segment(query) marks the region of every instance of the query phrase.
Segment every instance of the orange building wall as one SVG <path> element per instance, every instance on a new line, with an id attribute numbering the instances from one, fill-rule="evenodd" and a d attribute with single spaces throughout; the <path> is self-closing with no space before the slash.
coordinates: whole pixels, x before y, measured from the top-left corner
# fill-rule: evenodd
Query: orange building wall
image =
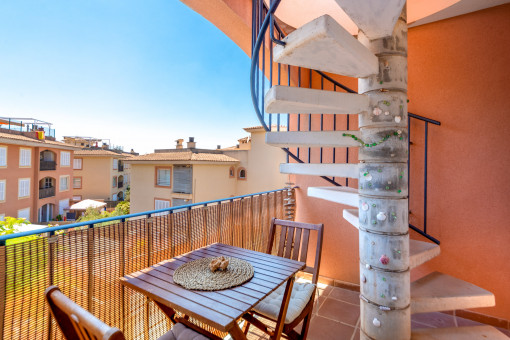
<path id="1" fill-rule="evenodd" d="M 30 222 L 34 223 L 38 223 L 38 211 L 44 204 L 51 203 L 55 205 L 54 212 L 54 218 L 58 213 L 59 200 L 68 199 L 72 199 L 72 174 L 73 154 L 73 150 L 65 150 L 71 152 L 71 167 L 60 167 L 60 150 L 54 148 L 23 146 L 11 144 L 0 144 L 0 146 L 7 146 L 7 167 L 0 169 L 0 180 L 6 179 L 6 200 L 0 203 L 0 214 L 5 214 L 5 216 L 17 217 L 20 209 L 30 208 L 30 213 L 31 217 Z M 45 150 L 50 150 L 56 154 L 55 158 L 57 163 L 56 170 L 39 171 L 39 153 Z M 39 180 L 47 177 L 54 177 L 56 187 L 55 196 L 42 199 L 39 199 Z M 30 197 L 18 199 L 18 178 L 30 178 Z M 32 158 L 31 167 L 27 168 L 19 168 L 19 158 L 20 148 L 30 148 Z M 59 177 L 62 175 L 70 175 L 70 190 L 61 192 L 59 190 Z"/>

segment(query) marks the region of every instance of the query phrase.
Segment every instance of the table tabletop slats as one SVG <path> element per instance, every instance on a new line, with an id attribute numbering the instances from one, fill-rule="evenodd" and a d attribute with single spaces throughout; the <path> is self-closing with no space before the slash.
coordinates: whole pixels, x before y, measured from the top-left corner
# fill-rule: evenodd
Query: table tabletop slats
<path id="1" fill-rule="evenodd" d="M 121 283 L 135 290 L 164 305 L 193 317 L 222 331 L 228 331 L 234 326 L 237 319 L 250 310 L 264 298 L 294 275 L 305 267 L 305 263 L 254 251 L 227 245 L 216 243 L 164 261 L 121 278 Z M 185 263 L 205 257 L 217 257 L 220 256 L 228 256 L 246 260 L 254 267 L 254 277 L 242 285 L 219 291 L 208 291 L 188 290 L 173 282 L 173 275 L 176 269 Z"/>

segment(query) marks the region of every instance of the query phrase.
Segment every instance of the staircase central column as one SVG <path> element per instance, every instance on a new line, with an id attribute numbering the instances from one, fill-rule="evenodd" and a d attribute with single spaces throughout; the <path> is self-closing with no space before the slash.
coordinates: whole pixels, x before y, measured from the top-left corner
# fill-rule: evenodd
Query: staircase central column
<path id="1" fill-rule="evenodd" d="M 407 39 L 406 6 L 401 13 L 391 37 L 370 40 L 360 31 L 357 39 L 378 57 L 379 65 L 379 74 L 366 78 L 359 78 L 359 93 L 368 95 L 370 99 L 370 110 L 359 115 L 361 138 L 364 144 L 359 153 L 360 166 L 359 183 L 359 220 L 361 308 L 361 339 L 410 339 L 411 334 L 408 205 L 408 182 L 407 163 L 408 159 L 407 92 Z"/>

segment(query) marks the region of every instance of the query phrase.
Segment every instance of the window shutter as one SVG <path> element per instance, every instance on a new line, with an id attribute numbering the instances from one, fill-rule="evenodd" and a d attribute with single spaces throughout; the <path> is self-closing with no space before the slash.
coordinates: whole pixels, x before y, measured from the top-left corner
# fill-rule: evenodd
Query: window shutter
<path id="1" fill-rule="evenodd" d="M 118 161 L 117 159 L 113 159 L 113 169 L 116 170 L 118 169 Z"/>
<path id="2" fill-rule="evenodd" d="M 82 159 L 78 158 L 79 159 L 74 159 L 73 162 L 73 169 L 82 169 Z"/>
<path id="3" fill-rule="evenodd" d="M 61 151 L 60 156 L 60 160 L 61 166 L 69 166 L 70 164 L 70 152 Z"/>
<path id="4" fill-rule="evenodd" d="M 30 166 L 31 164 L 31 150 L 29 149 L 20 149 L 20 154 L 19 165 L 22 166 Z"/>
<path id="5" fill-rule="evenodd" d="M 19 197 L 25 197 L 29 196 L 30 180 L 31 179 L 21 179 L 20 181 L 19 179 L 18 196 Z"/>
<path id="6" fill-rule="evenodd" d="M 173 191 L 177 193 L 181 193 L 192 194 L 192 167 L 186 166 L 174 166 L 174 187 Z"/>
<path id="7" fill-rule="evenodd" d="M 155 203 L 155 210 L 170 208 L 170 202 L 165 200 L 157 200 L 156 198 Z M 163 213 L 158 213 L 154 215 L 156 216 L 166 215 L 169 213 L 167 212 L 161 212 Z"/>
<path id="8" fill-rule="evenodd" d="M 162 186 L 166 186 L 170 187 L 171 185 L 171 169 L 158 169 L 157 174 L 157 185 Z"/>
<path id="9" fill-rule="evenodd" d="M 0 201 L 5 201 L 5 196 L 6 182 L 7 181 L 3 180 L 1 181 L 0 182 Z"/>
<path id="10" fill-rule="evenodd" d="M 7 148 L 5 147 L 0 147 L 0 166 L 6 166 L 7 164 Z"/>

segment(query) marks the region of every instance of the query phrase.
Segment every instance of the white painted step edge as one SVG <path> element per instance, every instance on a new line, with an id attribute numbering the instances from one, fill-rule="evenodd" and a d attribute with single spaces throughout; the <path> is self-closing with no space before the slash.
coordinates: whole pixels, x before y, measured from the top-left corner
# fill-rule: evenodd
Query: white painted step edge
<path id="1" fill-rule="evenodd" d="M 359 163 L 351 164 L 320 164 L 314 163 L 284 163 L 280 165 L 280 172 L 286 174 L 306 175 L 338 177 L 359 178 Z"/>
<path id="2" fill-rule="evenodd" d="M 360 143 L 349 136 L 343 136 L 344 133 L 353 135 L 360 138 L 360 131 L 354 130 L 356 131 L 312 131 L 306 132 L 302 131 L 272 132 L 266 132 L 266 144 L 278 147 L 361 147 Z"/>
<path id="3" fill-rule="evenodd" d="M 308 196 L 322 199 L 338 203 L 355 207 L 358 207 L 359 203 L 359 197 L 358 190 L 353 188 L 345 187 L 308 187 Z"/>
<path id="4" fill-rule="evenodd" d="M 368 96 L 364 95 L 323 90 L 275 85 L 265 94 L 265 111 L 268 113 L 274 113 L 333 114 L 357 114 L 369 110 L 370 106 L 370 101 Z"/>

